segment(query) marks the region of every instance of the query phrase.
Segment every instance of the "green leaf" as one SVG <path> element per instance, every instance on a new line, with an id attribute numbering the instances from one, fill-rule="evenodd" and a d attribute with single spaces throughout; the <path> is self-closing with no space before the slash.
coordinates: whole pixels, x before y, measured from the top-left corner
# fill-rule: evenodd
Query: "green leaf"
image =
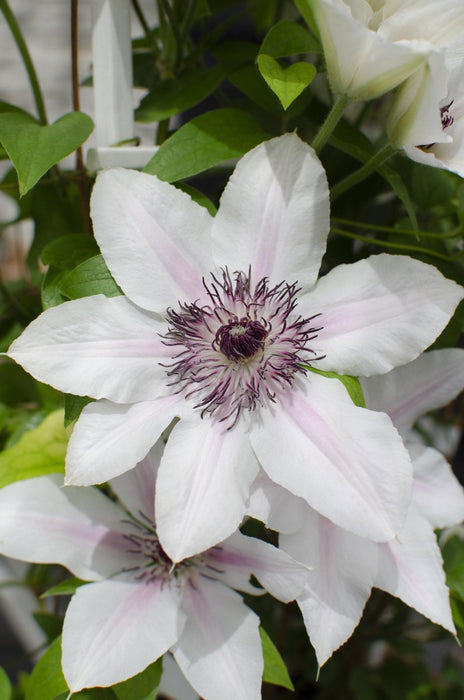
<path id="1" fill-rule="evenodd" d="M 33 613 L 33 617 L 46 635 L 49 642 L 52 642 L 55 638 L 61 634 L 63 623 L 63 616 L 57 614 L 38 611 Z"/>
<path id="2" fill-rule="evenodd" d="M 277 58 L 285 57 L 297 54 L 312 52 L 321 52 L 321 47 L 318 41 L 302 26 L 287 20 L 282 20 L 272 27 L 264 39 L 259 52 Z"/>
<path id="3" fill-rule="evenodd" d="M 65 115 L 49 126 L 41 126 L 32 118 L 22 113 L 11 112 L 0 114 L 0 141 L 7 152 L 18 174 L 20 196 L 25 195 L 50 168 L 81 145 L 88 137 L 93 129 L 93 121 L 86 115 L 79 112 L 73 112 Z"/>
<path id="4" fill-rule="evenodd" d="M 79 417 L 83 409 L 86 405 L 94 400 L 93 398 L 77 396 L 70 394 L 64 394 L 64 410 L 65 408 L 64 423 L 65 427 L 67 427 L 76 421 Z"/>
<path id="5" fill-rule="evenodd" d="M 126 681 L 116 684 L 112 689 L 119 700 L 155 700 L 162 673 L 162 657 L 149 666 L 141 673 Z"/>
<path id="6" fill-rule="evenodd" d="M 150 92 L 142 100 L 135 112 L 135 121 L 144 122 L 161 121 L 186 110 L 198 104 L 208 97 L 218 86 L 224 77 L 224 71 L 220 66 L 216 66 L 211 69 L 190 71 L 174 78 L 156 82 Z"/>
<path id="7" fill-rule="evenodd" d="M 413 164 L 412 187 L 412 194 L 418 206 L 423 210 L 427 211 L 436 205 L 448 203 L 453 196 L 455 191 L 455 185 L 451 174 L 437 168 L 427 167 L 415 163 Z"/>
<path id="8" fill-rule="evenodd" d="M 51 473 L 64 473 L 64 467 L 69 431 L 64 428 L 63 421 L 63 410 L 58 410 L 49 414 L 38 427 L 25 433 L 14 446 L 3 451 L 0 455 L 0 488 L 12 482 L 36 477 Z"/>
<path id="9" fill-rule="evenodd" d="M 71 577 L 54 586 L 43 593 L 40 597 L 45 598 L 53 596 L 70 595 L 74 594 L 78 587 L 86 584 L 87 582 L 82 580 L 75 577 Z"/>
<path id="10" fill-rule="evenodd" d="M 295 690 L 285 664 L 279 652 L 274 644 L 263 628 L 260 625 L 259 629 L 263 653 L 264 662 L 263 681 L 286 688 L 290 690 Z"/>
<path id="11" fill-rule="evenodd" d="M 32 672 L 26 694 L 25 700 L 54 700 L 57 695 L 68 690 L 68 688 L 61 669 L 61 637 L 57 637 L 52 643 L 49 648 L 40 658 Z"/>
<path id="12" fill-rule="evenodd" d="M 320 370 L 308 365 L 304 365 L 305 368 L 311 372 L 315 373 L 328 378 L 333 378 L 339 380 L 345 387 L 351 399 L 356 406 L 364 408 L 366 407 L 365 400 L 362 388 L 358 378 L 348 375 L 340 375 L 334 372 L 328 372 Z"/>
<path id="13" fill-rule="evenodd" d="M 42 251 L 41 256 L 42 262 L 46 265 L 51 265 L 62 270 L 71 270 L 83 261 L 99 254 L 99 249 L 95 239 L 85 234 L 71 234 L 57 238 L 47 244 Z"/>
<path id="14" fill-rule="evenodd" d="M 0 700 L 11 700 L 12 694 L 12 687 L 8 677 L 4 669 L 0 667 Z"/>
<path id="15" fill-rule="evenodd" d="M 311 64 L 303 62 L 294 63 L 289 66 L 284 68 L 272 57 L 261 53 L 258 57 L 258 66 L 262 76 L 272 91 L 276 94 L 285 110 L 289 107 L 292 103 L 312 81 L 316 73 L 316 68 Z"/>
<path id="16" fill-rule="evenodd" d="M 212 111 L 195 118 L 183 126 L 167 140 L 162 145 L 143 170 L 148 173 L 157 175 L 160 179 L 171 182 L 190 177 L 232 158 L 239 158 L 249 150 L 270 137 L 248 113 L 235 109 L 225 108 Z"/>
<path id="17" fill-rule="evenodd" d="M 102 255 L 98 255 L 84 261 L 68 273 L 64 278 L 60 280 L 58 288 L 61 293 L 70 299 L 76 299 L 97 294 L 104 294 L 109 297 L 121 295 L 122 293 L 108 269 Z"/>

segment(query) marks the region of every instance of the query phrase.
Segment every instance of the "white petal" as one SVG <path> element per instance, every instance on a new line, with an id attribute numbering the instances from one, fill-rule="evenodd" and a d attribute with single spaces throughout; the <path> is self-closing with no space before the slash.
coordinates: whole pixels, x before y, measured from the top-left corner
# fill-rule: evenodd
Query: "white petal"
<path id="1" fill-rule="evenodd" d="M 219 578 L 233 588 L 242 588 L 242 582 L 247 583 L 251 575 L 255 575 L 262 586 L 277 599 L 288 602 L 296 598 L 306 585 L 307 579 L 307 568 L 295 561 L 284 552 L 269 544 L 256 538 L 243 536 L 239 531 L 208 552 L 208 563 L 213 565 L 213 569 L 221 571 L 223 575 L 213 573 L 215 577 Z"/>
<path id="2" fill-rule="evenodd" d="M 259 421 L 253 422 L 250 437 L 254 449 L 262 466 L 273 480 L 304 499 L 315 509 L 342 527 L 373 540 L 382 541 L 392 538 L 402 525 L 410 497 L 412 467 L 407 451 L 387 415 L 355 407 L 339 380 L 312 375 L 279 398 L 279 404 L 261 412 Z"/>
<path id="3" fill-rule="evenodd" d="M 464 520 L 464 492 L 463 488 L 453 473 L 450 466 L 441 453 L 434 449 L 420 445 L 410 445 L 409 450 L 412 458 L 414 471 L 413 494 L 413 502 L 423 516 L 427 518 L 433 528 L 449 527 Z"/>
<path id="4" fill-rule="evenodd" d="M 118 283 L 130 299 L 143 308 L 161 313 L 168 307 L 173 305 L 178 301 L 193 301 L 203 293 L 202 276 L 211 269 L 210 246 L 211 217 L 205 208 L 193 202 L 187 194 L 151 175 L 124 169 L 114 169 L 101 173 L 97 179 L 91 198 L 91 212 L 96 238 L 109 268 Z"/>
<path id="5" fill-rule="evenodd" d="M 185 618 L 179 607 L 179 595 L 175 587 L 164 585 L 162 581 L 140 584 L 108 580 L 83 586 L 76 591 L 67 609 L 63 630 L 62 661 L 64 675 L 71 690 L 75 692 L 87 687 L 113 685 L 137 674 L 164 653 L 179 638 Z"/>
<path id="6" fill-rule="evenodd" d="M 309 636 L 316 653 L 319 665 L 323 665 L 336 649 L 348 639 L 358 624 L 373 584 L 377 567 L 377 545 L 367 540 L 356 536 L 338 527 L 311 509 L 307 508 L 305 523 L 300 532 L 289 535 L 281 535 L 279 539 L 280 546 L 291 554 L 294 558 L 304 562 L 313 568 L 308 573 L 308 592 L 298 597 L 297 601 L 302 612 Z"/>
<path id="7" fill-rule="evenodd" d="M 432 351 L 423 354 L 412 362 L 397 368 L 382 376 L 362 378 L 361 382 L 367 407 L 373 410 L 379 410 L 388 413 L 396 427 L 404 434 L 422 414 L 446 405 L 464 389 L 464 350 L 455 348 Z"/>
<path id="8" fill-rule="evenodd" d="M 160 435 L 175 416 L 181 415 L 182 407 L 177 395 L 150 402 L 141 402 L 134 404 L 116 404 L 102 400 L 87 405 L 83 410 L 75 426 L 69 442 L 66 460 L 66 483 L 84 486 L 104 482 L 132 468 L 145 457 Z"/>
<path id="9" fill-rule="evenodd" d="M 293 533 L 301 527 L 307 506 L 306 502 L 272 481 L 265 472 L 261 469 L 251 488 L 247 514 L 265 523 L 267 527 L 282 533 Z"/>
<path id="10" fill-rule="evenodd" d="M 371 30 L 360 21 L 353 18 L 347 4 L 339 0 L 314 0 L 312 5 L 320 33 L 331 86 L 336 93 L 347 95 L 352 99 L 361 100 L 371 99 L 389 91 L 406 79 L 426 58 L 432 47 L 424 42 L 407 42 L 395 43 Z M 367 21 L 367 16 L 358 19 Z"/>
<path id="11" fill-rule="evenodd" d="M 119 402 L 127 402 L 155 398 L 164 390 L 167 382 L 166 371 L 160 363 L 169 361 L 173 349 L 163 344 L 160 334 L 167 331 L 166 323 L 134 306 L 124 297 L 107 298 L 103 294 L 76 300 L 48 309 L 29 325 L 23 333 L 11 346 L 8 354 L 38 380 L 47 383 L 64 392 L 97 398 L 106 398 Z"/>
<path id="12" fill-rule="evenodd" d="M 310 287 L 316 279 L 325 248 L 329 225 L 329 195 L 325 173 L 313 150 L 294 134 L 287 134 L 259 145 L 240 160 L 222 195 L 219 210 L 214 220 L 212 233 L 214 259 L 219 266 L 228 266 L 229 271 L 241 270 L 247 272 L 251 264 L 254 282 L 268 276 L 273 285 L 285 280 Z"/>
<path id="13" fill-rule="evenodd" d="M 60 563 L 79 577 L 85 579 L 98 579 L 103 574 L 113 574 L 121 568 L 126 546 L 119 532 L 121 519 L 125 517 L 122 509 L 95 489 L 62 488 L 63 480 L 62 475 L 51 475 L 44 477 L 17 482 L 0 490 L 0 551 L 7 556 L 37 563 Z"/>
<path id="14" fill-rule="evenodd" d="M 184 600 L 183 605 L 188 617 L 184 630 L 177 644 L 173 649 L 174 656 L 183 673 L 201 697 L 207 700 L 260 700 L 263 662 L 259 630 L 259 619 L 243 602 L 238 594 L 228 589 L 218 582 L 199 577 L 195 586 L 186 586 L 184 590 Z"/>
<path id="15" fill-rule="evenodd" d="M 164 441 L 161 437 L 155 444 L 146 457 L 137 464 L 135 468 L 120 475 L 109 482 L 112 489 L 120 501 L 134 517 L 139 518 L 141 513 L 154 522 L 154 508 L 155 486 L 156 478 L 159 465 L 164 449 Z"/>
<path id="16" fill-rule="evenodd" d="M 173 561 L 178 561 L 204 550 L 218 543 L 237 529 L 245 513 L 250 486 L 259 468 L 241 422 L 228 431 L 223 423 L 195 417 L 189 420 L 183 420 L 175 426 L 169 438 L 159 470 L 156 487 L 155 507 L 157 530 L 163 548 Z"/>
<path id="17" fill-rule="evenodd" d="M 379 555 L 379 568 L 376 579 L 375 586 L 399 598 L 434 622 L 455 634 L 449 603 L 449 592 L 446 586 L 441 554 L 432 528 L 425 518 L 421 516 L 415 508 L 410 508 L 405 526 L 396 540 L 378 545 Z"/>
<path id="18" fill-rule="evenodd" d="M 305 318 L 320 312 L 318 320 L 323 328 L 311 345 L 315 353 L 326 356 L 317 362 L 318 368 L 359 376 L 383 373 L 414 359 L 433 342 L 449 321 L 457 304 L 464 296 L 464 289 L 442 275 L 436 268 L 406 256 L 382 254 L 373 256 L 350 265 L 339 265 L 319 281 L 315 289 L 300 299 L 298 310 Z"/>

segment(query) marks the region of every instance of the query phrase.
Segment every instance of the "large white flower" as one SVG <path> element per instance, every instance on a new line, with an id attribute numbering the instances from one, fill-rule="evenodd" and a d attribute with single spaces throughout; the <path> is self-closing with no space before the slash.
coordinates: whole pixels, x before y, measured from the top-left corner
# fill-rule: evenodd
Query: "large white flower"
<path id="1" fill-rule="evenodd" d="M 312 5 L 320 33 L 331 86 L 335 93 L 345 95 L 354 100 L 365 100 L 377 97 L 393 89 L 405 80 L 436 53 L 446 47 L 462 45 L 464 38 L 464 6 L 460 0 L 407 0 L 312 0 Z"/>
<path id="2" fill-rule="evenodd" d="M 60 563 L 80 578 L 92 582 L 78 588 L 70 602 L 65 615 L 62 644 L 62 663 L 64 675 L 71 691 L 75 692 L 87 687 L 113 685 L 138 673 L 170 649 L 188 681 L 204 700 L 260 700 L 263 663 L 258 617 L 243 602 L 236 589 L 256 594 L 263 592 L 248 583 L 253 573 L 263 586 L 280 600 L 287 602 L 300 593 L 306 582 L 306 569 L 270 544 L 237 533 L 217 546 L 194 557 L 174 564 L 164 551 L 157 537 L 153 507 L 156 470 L 163 448 L 158 442 L 146 458 L 133 470 L 110 483 L 119 500 L 115 503 L 95 488 L 62 487 L 62 476 L 53 475 L 15 483 L 0 491 L 0 552 L 13 557 L 38 563 Z"/>
<path id="3" fill-rule="evenodd" d="M 109 268 L 126 295 L 109 299 L 101 295 L 68 302 L 43 313 L 10 348 L 9 354 L 35 376 L 61 390 L 100 399 L 85 408 L 71 436 L 67 458 L 67 483 L 84 485 L 105 481 L 136 465 L 174 418 L 181 418 L 172 431 L 160 467 L 156 492 L 158 533 L 165 550 L 174 562 L 203 550 L 228 536 L 238 527 L 245 512 L 250 485 L 262 466 L 272 480 L 307 500 L 312 507 L 342 527 L 378 541 L 392 539 L 403 522 L 410 495 L 411 465 L 403 445 L 388 416 L 354 406 L 340 382 L 304 370 L 303 365 L 314 363 L 319 369 L 357 375 L 383 373 L 416 357 L 440 334 L 464 291 L 432 267 L 404 256 L 380 255 L 336 268 L 316 282 L 327 238 L 329 215 L 329 197 L 324 170 L 311 148 L 292 133 L 259 145 L 240 161 L 224 192 L 215 218 L 178 189 L 147 174 L 119 169 L 106 171 L 98 177 L 91 200 L 95 234 Z"/>
<path id="4" fill-rule="evenodd" d="M 464 493 L 443 456 L 436 450 L 408 440 L 414 471 L 412 498 L 405 525 L 391 542 L 375 543 L 338 527 L 305 504 L 271 483 L 262 475 L 253 486 L 250 511 L 281 532 L 278 544 L 294 557 L 312 567 L 308 574 L 308 590 L 297 599 L 320 666 L 349 638 L 360 619 L 366 602 L 374 586 L 396 596 L 436 623 L 454 633 L 440 550 L 433 529 L 454 525 L 464 520 Z M 464 350 L 440 350 L 427 353 L 413 362 L 386 375 L 362 380 L 367 405 L 376 410 L 386 410 L 407 440 L 414 422 L 425 412 L 446 404 L 464 388 Z"/>

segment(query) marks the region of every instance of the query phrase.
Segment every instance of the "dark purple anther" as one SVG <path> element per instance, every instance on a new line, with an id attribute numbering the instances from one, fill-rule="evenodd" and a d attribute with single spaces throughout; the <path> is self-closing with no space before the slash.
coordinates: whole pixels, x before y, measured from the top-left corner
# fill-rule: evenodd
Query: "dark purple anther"
<path id="1" fill-rule="evenodd" d="M 449 103 L 449 104 L 445 106 L 440 108 L 440 112 L 442 125 L 443 129 L 445 129 L 450 126 L 454 123 L 454 117 L 450 113 L 450 108 L 453 104 L 454 100 Z"/>

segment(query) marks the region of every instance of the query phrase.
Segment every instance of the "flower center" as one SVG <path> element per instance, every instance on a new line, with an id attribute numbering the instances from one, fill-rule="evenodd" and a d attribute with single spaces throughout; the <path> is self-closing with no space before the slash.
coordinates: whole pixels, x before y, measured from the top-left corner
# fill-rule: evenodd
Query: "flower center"
<path id="1" fill-rule="evenodd" d="M 264 346 L 264 341 L 268 332 L 261 322 L 244 317 L 237 321 L 233 320 L 220 327 L 215 336 L 215 343 L 219 345 L 220 351 L 230 360 L 236 361 L 245 360 L 254 356 L 259 350 L 263 350 Z"/>
<path id="2" fill-rule="evenodd" d="M 441 118 L 442 128 L 445 129 L 452 125 L 454 122 L 454 118 L 451 113 L 450 109 L 454 102 L 454 99 L 448 104 L 440 108 L 440 112 Z"/>
<path id="3" fill-rule="evenodd" d="M 275 401 L 279 394 L 291 387 L 296 374 L 305 372 L 302 365 L 319 358 L 309 344 L 322 328 L 314 326 L 313 321 L 320 313 L 305 319 L 295 313 L 298 289 L 295 284 L 282 283 L 270 288 L 267 278 L 263 278 L 253 287 L 250 273 L 236 272 L 233 280 L 226 268 L 220 280 L 212 274 L 209 285 L 204 281 L 208 301 L 202 305 L 197 302 L 179 304 L 179 310 L 167 309 L 167 316 L 170 326 L 163 338 L 166 345 L 173 347 L 172 362 L 166 366 L 168 376 L 179 392 L 183 392 L 186 398 L 196 397 L 195 408 L 201 409 L 202 417 L 209 415 L 220 421 L 226 421 L 231 429 L 245 409 L 252 410 L 269 402 Z"/>

